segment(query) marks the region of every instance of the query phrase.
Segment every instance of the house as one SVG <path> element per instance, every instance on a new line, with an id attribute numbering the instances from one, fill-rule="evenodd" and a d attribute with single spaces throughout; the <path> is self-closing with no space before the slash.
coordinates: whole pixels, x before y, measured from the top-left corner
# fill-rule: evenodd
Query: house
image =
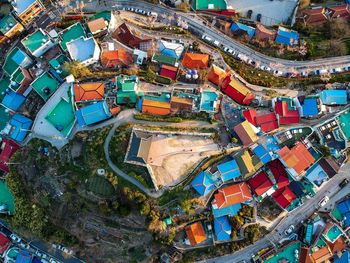
<path id="1" fill-rule="evenodd" d="M 336 105 L 346 105 L 348 101 L 347 92 L 346 90 L 324 90 L 319 93 L 322 104 L 329 106 Z"/>
<path id="2" fill-rule="evenodd" d="M 242 175 L 241 174 L 241 173 L 237 163 L 236 160 L 232 160 L 224 163 L 219 164 L 217 167 L 218 170 L 220 174 L 220 176 L 223 182 L 224 182 L 235 179 L 236 178 Z"/>
<path id="3" fill-rule="evenodd" d="M 252 149 L 254 153 L 260 160 L 263 164 L 265 164 L 271 161 L 272 159 L 271 155 L 269 153 L 266 149 L 266 148 L 261 145 L 262 144 L 257 144 L 252 147 Z"/>
<path id="4" fill-rule="evenodd" d="M 201 171 L 195 178 L 192 182 L 191 185 L 197 192 L 199 194 L 202 196 L 206 196 L 208 194 L 213 190 L 216 189 L 215 182 L 216 184 L 216 182 L 212 175 L 207 171 Z"/>
<path id="5" fill-rule="evenodd" d="M 311 183 L 317 187 L 319 187 L 325 182 L 329 179 L 329 176 L 319 163 L 316 164 L 311 167 L 311 168 L 306 171 L 305 176 Z"/>
<path id="6" fill-rule="evenodd" d="M 137 86 L 139 82 L 139 80 L 137 76 L 128 76 L 120 75 L 116 78 L 117 96 L 117 104 L 134 103 L 136 103 L 137 97 Z"/>
<path id="7" fill-rule="evenodd" d="M 59 82 L 52 75 L 47 72 L 44 73 L 38 77 L 32 82 L 31 86 L 40 96 L 44 101 L 46 101 L 55 93 L 59 86 Z"/>
<path id="8" fill-rule="evenodd" d="M 7 124 L 10 119 L 10 111 L 2 105 L 0 103 L 0 131 L 1 131 L 5 128 Z M 1 100 L 1 95 L 0 98 Z"/>
<path id="9" fill-rule="evenodd" d="M 318 103 L 318 99 L 315 97 L 299 97 L 298 99 L 301 105 L 302 109 L 302 113 L 301 117 L 305 117 L 310 118 L 318 116 L 318 115 L 320 112 Z"/>
<path id="10" fill-rule="evenodd" d="M 103 34 L 107 33 L 108 27 L 108 20 L 107 22 L 103 17 L 92 20 L 87 23 L 87 25 L 90 31 L 93 35 L 99 35 L 99 36 Z"/>
<path id="11" fill-rule="evenodd" d="M 219 111 L 220 105 L 220 101 L 218 93 L 212 91 L 205 90 L 201 92 L 200 101 L 200 109 L 198 110 L 203 111 L 209 113 L 216 113 Z"/>
<path id="12" fill-rule="evenodd" d="M 245 85 L 238 80 L 233 77 L 229 76 L 225 76 L 227 77 L 222 81 L 221 88 L 222 92 L 238 103 L 244 105 L 250 105 L 255 96 L 254 95 Z"/>
<path id="13" fill-rule="evenodd" d="M 280 159 L 292 176 L 296 176 L 300 175 L 308 169 L 315 161 L 315 159 L 306 147 L 302 142 L 297 142 L 293 148 L 289 149 L 288 146 L 285 146 L 280 150 L 276 153 L 279 155 Z"/>
<path id="14" fill-rule="evenodd" d="M 5 59 L 5 61 L 2 67 L 5 73 L 9 78 L 10 83 L 12 81 L 17 82 L 16 87 L 18 87 L 17 85 L 18 78 L 20 78 L 22 81 L 24 76 L 22 70 L 23 69 L 27 69 L 32 63 L 33 62 L 29 55 L 17 47 L 15 47 L 8 53 Z"/>
<path id="15" fill-rule="evenodd" d="M 291 30 L 288 29 L 281 26 L 278 27 L 277 35 L 275 39 L 275 42 L 280 44 L 294 46 L 292 45 L 297 45 L 299 42 L 299 35 L 297 31 Z"/>
<path id="16" fill-rule="evenodd" d="M 261 200 L 267 196 L 270 196 L 275 190 L 273 184 L 269 178 L 265 171 L 262 171 L 250 179 L 247 182 L 250 187 L 250 188 L 255 195 L 259 200 Z"/>
<path id="17" fill-rule="evenodd" d="M 334 263 L 350 263 L 350 252 L 347 250 L 343 251 L 341 254 L 341 256 L 335 256 Z"/>
<path id="18" fill-rule="evenodd" d="M 220 188 L 216 194 L 214 194 L 214 198 L 211 204 L 213 209 L 219 209 L 227 207 L 233 205 L 243 203 L 247 203 L 251 201 L 252 200 L 252 196 L 248 186 L 246 183 L 242 182 L 243 183 L 238 183 L 233 185 L 227 186 Z"/>
<path id="19" fill-rule="evenodd" d="M 74 40 L 67 43 L 66 44 L 68 53 L 72 59 L 73 60 L 77 61 L 85 65 L 89 65 L 98 62 L 100 55 L 101 50 L 97 43 L 93 37 L 87 38 L 81 37 L 79 38 Z"/>
<path id="20" fill-rule="evenodd" d="M 237 163 L 243 177 L 249 176 L 250 175 L 262 167 L 262 164 L 260 160 L 254 155 L 252 156 L 248 150 L 244 150 L 242 151 L 241 151 L 234 157 Z"/>
<path id="21" fill-rule="evenodd" d="M 256 25 L 255 38 L 258 39 L 262 41 L 267 41 L 274 40 L 276 37 L 276 32 L 273 30 L 268 29 L 261 24 L 259 23 Z"/>
<path id="22" fill-rule="evenodd" d="M 171 110 L 170 112 L 171 107 L 170 102 L 157 100 L 158 99 L 144 99 L 146 98 L 142 99 L 142 113 L 146 113 L 156 115 L 166 115 L 170 114 Z"/>
<path id="23" fill-rule="evenodd" d="M 11 90 L 8 91 L 7 90 L 5 94 L 6 94 L 2 100 L 1 104 L 7 108 L 8 109 L 15 112 L 23 105 L 26 99 L 23 95 L 15 92 Z"/>
<path id="24" fill-rule="evenodd" d="M 279 206 L 284 209 L 288 209 L 293 202 L 297 198 L 289 186 L 285 186 L 285 187 L 277 189 L 272 195 L 272 196 Z"/>
<path id="25" fill-rule="evenodd" d="M 130 47 L 136 48 L 146 52 L 150 49 L 153 44 L 153 43 L 152 39 L 143 35 L 139 32 L 135 30 L 131 30 L 125 23 L 123 23 L 113 32 L 112 37 L 114 38 L 118 41 Z"/>
<path id="26" fill-rule="evenodd" d="M 75 102 L 97 101 L 104 99 L 104 96 L 105 86 L 103 82 L 92 82 L 90 83 L 77 83 L 73 84 L 73 88 L 74 92 Z"/>
<path id="27" fill-rule="evenodd" d="M 178 67 L 178 64 L 177 59 L 172 57 L 158 54 L 154 54 L 152 57 L 151 61 L 160 64 L 164 64 L 172 66 Z"/>
<path id="28" fill-rule="evenodd" d="M 179 97 L 179 96 L 174 95 L 172 96 L 171 97 L 170 103 L 171 107 L 171 112 L 176 113 L 181 113 L 192 112 L 193 108 L 193 104 L 194 102 L 192 98 L 183 97 Z"/>
<path id="29" fill-rule="evenodd" d="M 303 262 L 299 261 L 301 252 L 301 242 L 297 241 L 291 241 L 287 242 L 284 242 L 280 245 L 278 249 L 274 248 L 273 250 L 267 250 L 267 252 L 262 253 L 266 253 L 261 262 L 268 263 L 279 263 L 286 262 L 286 260 L 291 263 L 293 262 L 296 263 L 301 263 Z"/>
<path id="30" fill-rule="evenodd" d="M 299 111 L 297 110 L 295 106 L 293 106 L 293 102 L 291 99 L 287 98 L 278 98 L 276 102 L 274 107 L 275 109 L 275 113 L 277 114 L 280 126 L 281 125 L 288 124 L 299 123 L 300 119 Z"/>
<path id="31" fill-rule="evenodd" d="M 348 19 L 350 16 L 349 4 L 343 4 L 342 5 L 338 5 L 330 6 L 326 7 L 325 14 L 328 18 L 329 20 L 341 18 L 344 19 Z"/>
<path id="32" fill-rule="evenodd" d="M 22 250 L 17 254 L 16 259 L 16 263 L 30 263 L 34 260 L 33 256 L 29 252 L 25 250 Z"/>
<path id="33" fill-rule="evenodd" d="M 227 1 L 225 0 L 196 0 L 192 1 L 192 8 L 195 10 L 202 10 L 209 11 L 214 10 L 212 11 L 219 10 L 227 10 Z"/>
<path id="34" fill-rule="evenodd" d="M 332 256 L 332 255 L 328 247 L 329 246 L 325 246 L 313 252 L 312 253 L 310 256 L 312 262 L 315 263 L 320 263 L 327 262 Z"/>
<path id="35" fill-rule="evenodd" d="M 108 108 L 106 101 L 100 101 L 81 108 L 75 112 L 76 117 L 79 125 L 83 127 L 97 123 L 105 120 L 111 117 L 111 114 Z"/>
<path id="36" fill-rule="evenodd" d="M 121 48 L 121 49 L 109 51 L 102 51 L 100 60 L 103 67 L 110 68 L 126 67 L 132 64 L 133 63 L 133 59 L 132 54 Z"/>
<path id="37" fill-rule="evenodd" d="M 11 140 L 6 138 L 2 138 L 2 140 L 0 140 L 0 151 L 1 149 L 0 156 L 0 170 L 6 173 L 10 172 L 9 171 L 8 162 L 9 162 L 11 158 L 19 148 L 19 145 L 15 142 Z M 0 255 L 2 254 L 1 249 L 1 241 L 0 244 Z M 1 232 L 0 234 L 0 240 L 1 238 Z"/>
<path id="38" fill-rule="evenodd" d="M 138 64 L 136 65 L 141 65 L 146 61 L 148 56 L 146 52 L 142 51 L 143 50 L 134 49 L 133 53 L 133 57 L 134 63 Z"/>
<path id="39" fill-rule="evenodd" d="M 25 26 L 30 23 L 33 19 L 43 12 L 45 9 L 44 5 L 42 4 L 40 0 L 13 0 L 11 3 L 13 7 L 14 11 L 14 12 L 21 22 Z"/>
<path id="40" fill-rule="evenodd" d="M 289 185 L 289 178 L 284 166 L 279 159 L 275 159 L 267 164 L 267 166 L 272 174 L 276 182 L 277 188 L 279 189 L 283 188 L 288 185 Z"/>
<path id="41" fill-rule="evenodd" d="M 59 36 L 61 40 L 60 43 L 61 48 L 65 51 L 67 51 L 67 43 L 80 38 L 84 38 L 87 37 L 87 36 L 83 27 L 81 23 L 79 22 L 78 22 L 74 24 L 65 29 L 59 33 Z"/>
<path id="42" fill-rule="evenodd" d="M 160 40 L 159 45 L 159 50 L 160 54 L 178 59 L 180 58 L 184 50 L 184 45 L 180 43 L 176 43 L 163 40 Z"/>
<path id="43" fill-rule="evenodd" d="M 1 34 L 5 36 L 5 38 L 3 38 L 3 41 L 8 39 L 22 32 L 24 29 L 23 25 L 18 22 L 17 21 L 12 14 L 9 14 L 5 16 L 0 20 L 0 30 Z"/>
<path id="44" fill-rule="evenodd" d="M 207 237 L 204 230 L 202 223 L 199 220 L 198 222 L 192 223 L 192 224 L 185 227 L 185 230 L 187 238 L 185 242 L 187 245 L 194 246 L 198 245 L 207 240 Z"/>
<path id="45" fill-rule="evenodd" d="M 309 9 L 303 10 L 300 19 L 307 25 L 319 25 L 324 23 L 327 22 L 327 18 L 325 14 L 325 9 L 323 8 L 311 8 L 313 9 Z"/>
<path id="46" fill-rule="evenodd" d="M 262 132 L 264 132 L 266 133 L 274 130 L 279 128 L 278 120 L 276 114 L 273 112 L 269 113 L 256 116 L 255 119 L 256 126 L 260 127 Z"/>
<path id="47" fill-rule="evenodd" d="M 1 232 L 0 233 L 0 256 L 3 256 L 4 254 L 11 245 L 11 241 L 6 235 Z"/>
<path id="48" fill-rule="evenodd" d="M 185 53 L 184 57 L 182 61 L 182 65 L 186 68 L 191 69 L 201 69 L 208 68 L 209 64 L 209 55 L 207 54 L 189 53 Z"/>
<path id="49" fill-rule="evenodd" d="M 255 28 L 251 27 L 241 23 L 237 22 L 233 22 L 230 28 L 232 32 L 236 35 L 240 36 L 242 35 L 246 35 L 250 38 L 253 38 L 255 34 Z"/>
<path id="50" fill-rule="evenodd" d="M 344 199 L 336 204 L 336 212 L 339 213 L 339 218 L 337 217 L 338 222 L 339 221 L 343 221 L 346 228 L 350 227 L 350 198 L 348 197 Z"/>
<path id="51" fill-rule="evenodd" d="M 53 40 L 51 40 L 50 36 L 40 28 L 38 30 L 22 39 L 21 42 L 22 44 L 30 54 L 36 57 L 40 57 L 55 45 L 55 44 Z"/>
<path id="52" fill-rule="evenodd" d="M 162 65 L 160 71 L 159 70 L 159 75 L 162 76 L 167 77 L 173 80 L 175 80 L 177 75 L 178 68 L 176 67 L 171 66 L 167 65 Z"/>
<path id="53" fill-rule="evenodd" d="M 256 134 L 253 127 L 248 121 L 245 121 L 235 126 L 234 129 L 235 132 L 241 141 L 244 146 L 247 146 L 257 141 L 258 140 L 258 136 Z"/>
<path id="54" fill-rule="evenodd" d="M 214 84 L 220 87 L 220 86 L 222 82 L 225 78 L 227 74 L 226 71 L 217 66 L 213 64 L 210 69 L 208 73 L 208 80 Z"/>
<path id="55" fill-rule="evenodd" d="M 231 239 L 231 235 L 232 229 L 229 220 L 227 216 L 222 216 L 224 217 L 220 217 L 214 218 L 214 227 L 215 237 L 216 241 L 230 241 Z"/>
<path id="56" fill-rule="evenodd" d="M 18 113 L 14 114 L 16 115 L 13 115 L 9 122 L 9 127 L 6 127 L 4 131 L 3 129 L 4 134 L 5 134 L 15 141 L 20 143 L 23 142 L 32 125 L 33 121 L 26 117 Z"/>

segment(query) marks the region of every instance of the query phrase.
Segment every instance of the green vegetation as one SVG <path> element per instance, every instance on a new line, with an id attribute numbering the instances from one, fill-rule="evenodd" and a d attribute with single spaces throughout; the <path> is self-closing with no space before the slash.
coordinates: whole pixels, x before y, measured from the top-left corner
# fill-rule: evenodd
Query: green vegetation
<path id="1" fill-rule="evenodd" d="M 158 75 L 157 75 L 151 67 L 147 67 L 146 70 L 140 70 L 138 71 L 138 75 L 145 81 L 151 83 L 158 83 L 162 84 L 169 85 L 173 82 L 170 78 Z"/>
<path id="2" fill-rule="evenodd" d="M 264 94 L 269 97 L 272 98 L 273 98 L 277 97 L 281 95 L 278 91 L 271 89 L 263 89 Z"/>
<path id="3" fill-rule="evenodd" d="M 105 198 L 109 198 L 113 197 L 115 193 L 113 185 L 106 179 L 101 176 L 95 176 L 88 179 L 88 189 L 97 195 Z"/>
<path id="4" fill-rule="evenodd" d="M 170 116 L 160 116 L 152 115 L 144 113 L 138 113 L 140 114 L 135 114 L 134 117 L 135 119 L 140 120 L 156 122 L 164 122 L 179 123 L 183 121 L 184 120 L 180 117 Z"/>

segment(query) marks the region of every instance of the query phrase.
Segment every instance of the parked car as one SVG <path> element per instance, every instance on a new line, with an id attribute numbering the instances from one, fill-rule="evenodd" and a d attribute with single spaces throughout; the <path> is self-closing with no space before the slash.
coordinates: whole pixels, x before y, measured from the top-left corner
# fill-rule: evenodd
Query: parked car
<path id="1" fill-rule="evenodd" d="M 257 21 L 260 22 L 261 22 L 262 15 L 260 14 L 258 14 L 256 18 Z"/>
<path id="2" fill-rule="evenodd" d="M 329 200 L 329 198 L 330 197 L 326 196 L 321 199 L 321 201 L 317 204 L 321 207 L 322 207 L 326 205 Z"/>
<path id="3" fill-rule="evenodd" d="M 15 234 L 11 234 L 10 237 L 10 239 L 14 242 L 18 243 L 21 242 L 22 239 Z"/>
<path id="4" fill-rule="evenodd" d="M 289 235 L 293 232 L 295 228 L 294 225 L 290 225 L 290 227 L 284 231 L 285 235 Z"/>
<path id="5" fill-rule="evenodd" d="M 339 187 L 342 188 L 343 188 L 349 183 L 349 179 L 345 178 L 344 181 L 343 179 L 341 183 L 339 183 Z"/>
<path id="6" fill-rule="evenodd" d="M 211 42 L 212 40 L 210 37 L 204 34 L 203 36 L 202 34 L 202 38 L 204 41 Z"/>
<path id="7" fill-rule="evenodd" d="M 220 46 L 220 42 L 216 40 L 215 41 L 214 39 L 213 44 L 218 47 Z"/>
<path id="8" fill-rule="evenodd" d="M 248 10 L 247 14 L 247 18 L 250 19 L 251 19 L 253 12 L 252 10 Z"/>

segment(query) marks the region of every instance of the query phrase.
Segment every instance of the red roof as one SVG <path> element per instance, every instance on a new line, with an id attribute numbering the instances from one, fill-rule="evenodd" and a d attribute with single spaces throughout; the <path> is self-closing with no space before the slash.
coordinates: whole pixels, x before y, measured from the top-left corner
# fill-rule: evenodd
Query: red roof
<path id="1" fill-rule="evenodd" d="M 216 208 L 221 208 L 240 203 L 243 203 L 252 200 L 252 196 L 249 189 L 248 185 L 246 183 L 242 182 L 243 183 L 236 184 L 229 186 L 224 187 L 218 190 L 218 192 L 214 195 L 214 199 L 212 202 L 213 207 Z"/>
<path id="2" fill-rule="evenodd" d="M 247 121 L 254 125 L 255 126 L 257 126 L 256 120 L 257 112 L 255 109 L 249 109 L 251 110 L 247 110 L 243 111 L 243 115 Z"/>
<path id="3" fill-rule="evenodd" d="M 346 18 L 350 16 L 350 14 L 349 9 L 347 4 L 342 4 L 344 5 L 333 6 L 327 7 L 328 14 L 330 18 Z"/>
<path id="4" fill-rule="evenodd" d="M 324 14 L 324 8 L 318 8 L 314 9 L 308 9 L 303 11 L 303 18 L 306 23 L 311 24 L 318 24 L 323 23 L 327 21 L 326 17 Z"/>
<path id="5" fill-rule="evenodd" d="M 0 154 L 0 170 L 1 170 L 7 173 L 8 171 L 9 173 L 9 168 L 7 164 L 7 163 L 13 155 L 19 148 L 19 145 L 13 141 L 6 138 L 3 138 L 0 150 L 2 149 L 2 150 Z"/>
<path id="6" fill-rule="evenodd" d="M 227 76 L 222 82 L 221 89 L 224 93 L 237 102 L 237 103 L 245 105 L 249 105 L 254 98 L 255 97 L 254 95 L 243 83 L 236 79 L 230 76 Z"/>
<path id="7" fill-rule="evenodd" d="M 288 101 L 276 101 L 275 106 L 275 111 L 279 116 L 279 123 L 282 124 L 288 124 L 299 123 L 300 119 L 299 113 L 298 110 L 294 109 L 293 110 L 289 109 L 289 105 Z"/>
<path id="8" fill-rule="evenodd" d="M 140 48 L 140 44 L 144 42 L 148 42 L 152 40 L 150 38 L 141 36 L 141 34 L 137 32 L 133 32 L 131 29 L 130 31 L 129 27 L 124 23 L 118 27 L 113 33 L 112 36 L 122 43 L 135 48 Z"/>
<path id="9" fill-rule="evenodd" d="M 291 204 L 296 198 L 295 194 L 292 191 L 289 186 L 285 186 L 284 188 L 279 189 L 275 192 L 272 195 L 272 196 L 275 200 L 281 207 L 285 209 L 289 207 Z"/>
<path id="10" fill-rule="evenodd" d="M 164 76 L 172 79 L 175 80 L 177 74 L 177 70 L 178 68 L 171 66 L 166 65 L 162 65 L 161 69 L 159 74 L 162 76 Z"/>
<path id="11" fill-rule="evenodd" d="M 8 248 L 11 244 L 10 239 L 9 241 L 9 237 L 8 239 L 7 236 L 0 232 L 0 255 L 2 255 Z"/>
<path id="12" fill-rule="evenodd" d="M 251 188 L 257 196 L 260 196 L 266 193 L 273 185 L 265 171 L 262 171 L 256 175 L 248 181 L 248 183 Z"/>
<path id="13" fill-rule="evenodd" d="M 275 113 L 272 112 L 267 114 L 256 116 L 256 122 L 257 126 L 260 126 L 262 131 L 265 132 L 269 132 L 278 128 L 279 127 L 277 118 Z"/>
<path id="14" fill-rule="evenodd" d="M 267 164 L 268 167 L 272 173 L 276 181 L 278 188 L 282 188 L 290 184 L 289 183 L 288 175 L 283 165 L 279 159 L 275 159 Z"/>

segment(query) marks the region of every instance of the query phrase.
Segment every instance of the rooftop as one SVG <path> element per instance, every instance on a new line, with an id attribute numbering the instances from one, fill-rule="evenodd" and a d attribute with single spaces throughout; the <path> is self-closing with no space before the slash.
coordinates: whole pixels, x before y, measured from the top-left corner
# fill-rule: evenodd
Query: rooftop
<path id="1" fill-rule="evenodd" d="M 41 29 L 37 30 L 37 31 L 21 40 L 21 43 L 32 53 L 39 49 L 39 48 L 45 44 L 49 41 L 50 41 L 49 36 Z"/>
<path id="2" fill-rule="evenodd" d="M 13 0 L 12 3 L 13 7 L 17 14 L 21 14 L 26 11 L 29 7 L 35 3 L 36 3 L 36 0 Z"/>
<path id="3" fill-rule="evenodd" d="M 272 257 L 264 261 L 264 263 L 276 263 L 283 262 L 283 260 L 286 260 L 286 262 L 290 262 L 292 263 L 299 262 L 299 258 L 301 246 L 301 243 L 299 242 L 294 242 L 280 250 L 279 252 Z M 298 255 L 296 252 L 294 251 L 298 251 Z"/>
<path id="4" fill-rule="evenodd" d="M 58 89 L 59 85 L 58 81 L 47 72 L 45 72 L 45 73 L 38 77 L 31 85 L 36 92 L 46 101 L 50 98 L 49 97 L 53 95 L 57 89 Z"/>
<path id="5" fill-rule="evenodd" d="M 14 17 L 10 14 L 8 14 L 0 20 L 0 32 L 4 34 L 5 34 L 9 31 L 18 23 Z"/>
<path id="6" fill-rule="evenodd" d="M 101 101 L 87 106 L 85 106 L 76 111 L 76 115 L 78 122 L 81 127 L 83 127 L 87 125 L 91 125 L 102 121 L 107 119 L 112 116 L 111 115 L 110 111 L 109 111 L 107 103 L 105 101 Z"/>
<path id="7" fill-rule="evenodd" d="M 347 91 L 345 90 L 323 90 L 320 94 L 320 98 L 323 104 L 326 105 L 346 105 L 348 100 L 347 97 Z"/>
<path id="8" fill-rule="evenodd" d="M 218 190 L 218 191 L 214 196 L 214 200 L 213 198 L 212 205 L 213 209 L 221 208 L 229 206 L 234 204 L 247 202 L 248 201 L 252 200 L 252 196 L 249 189 L 248 185 L 245 183 L 237 183 L 239 184 L 229 185 L 231 186 L 226 186 Z"/>
<path id="9" fill-rule="evenodd" d="M 241 174 L 237 163 L 236 160 L 232 160 L 227 162 L 219 164 L 217 168 L 220 173 L 223 180 L 224 181 L 226 181 L 234 179 L 240 176 Z"/>
<path id="10" fill-rule="evenodd" d="M 339 120 L 340 126 L 345 135 L 348 140 L 350 140 L 350 111 L 346 111 L 346 112 L 342 114 L 339 116 Z"/>
<path id="11" fill-rule="evenodd" d="M 215 186 L 215 182 L 212 176 L 209 172 L 205 171 L 201 171 L 195 178 L 192 182 L 191 184 L 194 189 L 201 195 L 204 196 L 206 195 L 216 188 Z"/>
<path id="12" fill-rule="evenodd" d="M 79 38 L 74 40 L 66 44 L 69 53 L 72 59 L 80 62 L 84 62 L 89 60 L 92 59 L 98 60 L 100 55 L 100 49 L 93 37 L 87 38 L 81 37 Z"/>
<path id="13" fill-rule="evenodd" d="M 186 52 L 182 61 L 183 66 L 190 69 L 207 68 L 209 65 L 209 55 L 207 54 L 188 53 L 187 53 Z"/>
<path id="14" fill-rule="evenodd" d="M 194 0 L 192 3 L 192 5 L 193 9 L 198 10 L 226 10 L 227 8 L 227 4 L 225 0 Z"/>
<path id="15" fill-rule="evenodd" d="M 82 37 L 86 37 L 86 35 L 83 27 L 79 21 L 71 26 L 60 32 L 60 37 L 61 35 L 62 40 L 60 43 L 62 49 L 66 51 L 67 49 L 67 48 L 66 44 L 69 42 Z"/>
<path id="16" fill-rule="evenodd" d="M 5 181 L 1 180 L 0 181 L 0 205 L 2 204 L 6 204 L 8 209 L 12 215 L 15 211 L 14 200 L 13 196 Z"/>
<path id="17" fill-rule="evenodd" d="M 224 217 L 218 217 L 214 218 L 214 230 L 217 242 L 218 241 L 227 241 L 231 240 L 231 226 L 229 220 L 227 216 L 222 216 Z"/>
<path id="18" fill-rule="evenodd" d="M 201 222 L 196 222 L 186 227 L 185 228 L 186 234 L 189 240 L 191 246 L 195 246 L 205 241 L 207 238 Z"/>
<path id="19" fill-rule="evenodd" d="M 73 85 L 74 89 L 75 100 L 76 102 L 85 101 L 98 100 L 102 100 L 104 97 L 105 86 L 103 82 L 93 82 L 89 83 L 76 83 Z"/>
<path id="20" fill-rule="evenodd" d="M 218 95 L 216 92 L 212 91 L 203 91 L 201 96 L 200 109 L 203 111 L 210 112 L 214 113 L 218 111 L 218 105 L 219 107 L 218 100 L 219 96 Z"/>

